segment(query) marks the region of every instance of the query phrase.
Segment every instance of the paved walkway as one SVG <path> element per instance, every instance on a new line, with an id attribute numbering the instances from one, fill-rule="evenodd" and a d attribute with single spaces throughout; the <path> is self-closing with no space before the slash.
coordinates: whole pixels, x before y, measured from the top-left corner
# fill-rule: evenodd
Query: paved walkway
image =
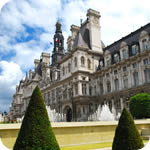
<path id="1" fill-rule="evenodd" d="M 112 150 L 112 148 L 110 147 L 108 147 L 106 148 L 94 149 L 90 149 L 93 150 Z"/>

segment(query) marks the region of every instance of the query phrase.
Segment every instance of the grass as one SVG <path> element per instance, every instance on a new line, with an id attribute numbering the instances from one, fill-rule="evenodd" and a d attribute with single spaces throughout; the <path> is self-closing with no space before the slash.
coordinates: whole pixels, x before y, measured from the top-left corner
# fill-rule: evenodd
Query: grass
<path id="1" fill-rule="evenodd" d="M 102 143 L 88 144 L 79 145 L 73 146 L 69 146 L 61 147 L 61 150 L 89 150 L 92 149 L 90 150 L 95 149 L 108 147 L 111 147 L 112 145 L 112 143 L 110 142 L 105 142 L 107 143 Z M 143 140 L 145 144 L 146 142 L 147 144 L 148 140 Z"/>
<path id="2" fill-rule="evenodd" d="M 108 143 L 102 143 L 88 144 L 73 146 L 71 146 L 61 147 L 61 150 L 84 150 L 95 149 L 100 148 L 111 147 L 112 145 L 112 143 L 110 142 Z"/>

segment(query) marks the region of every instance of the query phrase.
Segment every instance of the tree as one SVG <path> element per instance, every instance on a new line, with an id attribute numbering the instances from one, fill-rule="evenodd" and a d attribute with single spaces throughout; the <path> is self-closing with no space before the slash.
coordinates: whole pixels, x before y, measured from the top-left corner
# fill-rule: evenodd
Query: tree
<path id="1" fill-rule="evenodd" d="M 39 88 L 38 89 L 38 85 L 34 90 L 32 94 L 31 99 L 29 103 L 28 107 L 26 111 L 25 116 L 22 123 L 21 128 L 20 130 L 15 144 L 13 150 L 60 150 L 59 146 L 57 142 L 50 123 L 47 112 L 42 95 Z"/>
<path id="2" fill-rule="evenodd" d="M 138 119 L 146 118 L 150 118 L 150 95 L 146 93 L 138 93 L 140 94 L 136 94 L 136 95 L 131 97 L 130 99 L 129 106 L 130 111 L 133 117 L 137 118 Z"/>
<path id="3" fill-rule="evenodd" d="M 144 146 L 142 138 L 139 133 L 137 128 L 136 127 L 135 123 L 134 125 L 134 120 L 133 120 L 131 115 L 125 107 L 124 109 L 119 120 L 118 126 L 117 126 L 113 142 L 112 149 L 113 150 L 137 150 L 143 147 Z"/>

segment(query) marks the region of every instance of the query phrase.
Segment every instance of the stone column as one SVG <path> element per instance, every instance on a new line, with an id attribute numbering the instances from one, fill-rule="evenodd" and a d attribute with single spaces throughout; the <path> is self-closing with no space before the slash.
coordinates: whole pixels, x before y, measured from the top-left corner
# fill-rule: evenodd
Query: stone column
<path id="1" fill-rule="evenodd" d="M 133 83 L 133 75 L 131 69 L 132 71 L 132 66 L 129 67 L 128 82 L 128 88 L 132 87 Z"/>
<path id="2" fill-rule="evenodd" d="M 78 95 L 82 95 L 82 85 L 80 81 L 78 84 Z"/>
<path id="3" fill-rule="evenodd" d="M 145 83 L 145 79 L 144 70 L 145 69 L 143 65 L 142 66 L 142 62 L 140 62 L 139 65 L 139 80 L 140 82 L 139 83 L 140 85 Z"/>
<path id="4" fill-rule="evenodd" d="M 89 94 L 89 83 L 86 83 L 86 92 L 88 96 Z"/>
<path id="5" fill-rule="evenodd" d="M 103 82 L 103 86 L 104 94 L 108 92 L 107 91 L 106 79 L 104 77 Z"/>

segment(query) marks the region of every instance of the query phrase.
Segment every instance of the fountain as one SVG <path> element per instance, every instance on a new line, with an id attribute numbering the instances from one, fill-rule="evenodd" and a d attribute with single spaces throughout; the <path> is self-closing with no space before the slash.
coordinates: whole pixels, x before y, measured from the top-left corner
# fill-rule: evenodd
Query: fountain
<path id="1" fill-rule="evenodd" d="M 102 107 L 100 104 L 96 112 L 92 114 L 88 117 L 88 121 L 113 121 L 119 118 L 120 116 L 120 114 L 116 115 L 115 110 L 114 112 L 114 108 L 112 108 L 112 113 L 110 110 L 108 104 L 104 104 Z"/>
<path id="2" fill-rule="evenodd" d="M 97 111 L 94 113 L 89 115 L 88 117 L 88 121 L 113 121 L 119 118 L 120 116 L 120 114 L 116 115 L 116 112 L 114 108 L 112 108 L 112 112 L 111 112 L 108 104 L 103 104 L 105 105 L 100 106 L 102 105 L 99 105 Z M 60 122 L 64 121 L 65 123 L 66 119 L 66 115 L 58 113 L 57 113 L 55 109 L 52 110 L 50 106 L 46 106 L 46 107 L 50 121 L 53 122 Z"/>
<path id="3" fill-rule="evenodd" d="M 46 106 L 46 107 L 50 121 L 53 122 L 62 122 L 64 119 L 64 115 L 59 113 L 57 113 L 55 109 L 52 110 L 50 106 Z"/>
<path id="4" fill-rule="evenodd" d="M 112 113 L 111 112 L 108 105 L 104 104 L 102 107 L 102 109 L 98 118 L 99 121 L 114 121 L 115 119 L 115 115 Z M 100 106 L 99 105 L 99 107 L 100 107 Z"/>

